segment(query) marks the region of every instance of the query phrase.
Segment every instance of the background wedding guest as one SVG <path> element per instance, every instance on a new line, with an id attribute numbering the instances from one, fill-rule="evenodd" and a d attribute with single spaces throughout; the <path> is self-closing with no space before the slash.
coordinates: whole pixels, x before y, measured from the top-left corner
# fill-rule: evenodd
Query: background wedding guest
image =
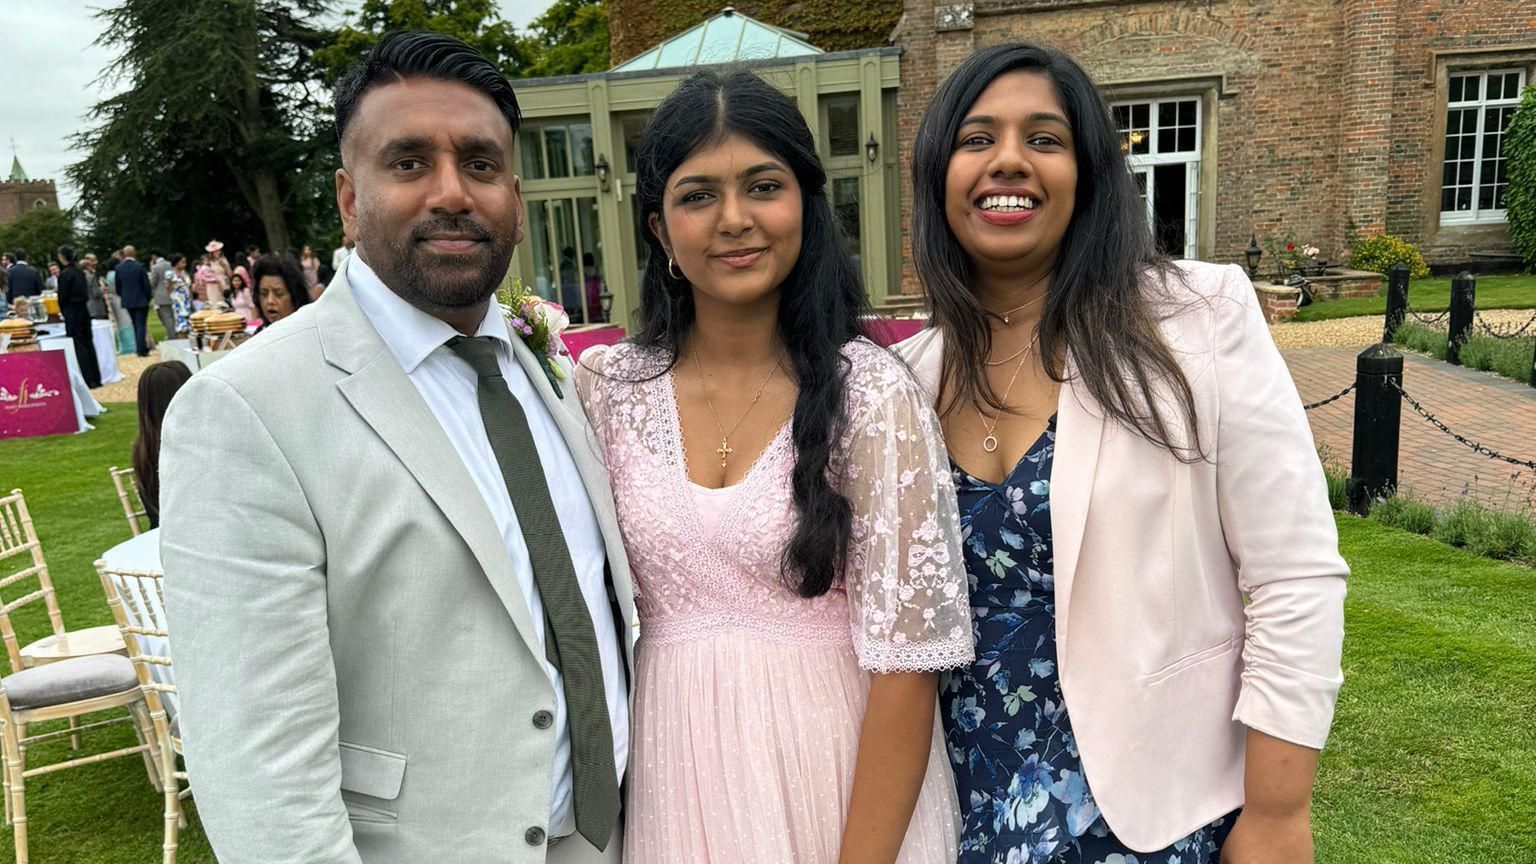
<path id="1" fill-rule="evenodd" d="M 211 265 L 211 256 L 206 254 L 201 257 L 192 277 L 192 291 L 194 311 L 200 310 L 216 303 L 223 302 L 223 284 L 218 274 Z"/>
<path id="2" fill-rule="evenodd" d="M 48 269 L 49 274 L 45 281 L 47 291 L 58 291 L 58 279 L 61 269 L 57 263 L 50 262 Z"/>
<path id="3" fill-rule="evenodd" d="M 179 361 L 153 363 L 141 372 L 137 388 L 137 400 L 139 433 L 132 447 L 132 463 L 138 490 L 152 527 L 159 527 L 159 462 L 161 429 L 166 412 L 178 390 L 192 377 L 189 368 Z"/>
<path id="4" fill-rule="evenodd" d="M 136 259 L 136 248 L 130 245 L 122 250 L 123 259 L 116 269 L 116 281 L 115 286 L 123 307 L 128 312 L 134 336 L 135 353 L 140 357 L 149 357 L 149 337 L 147 319 L 149 308 L 154 299 L 146 267 Z"/>
<path id="5" fill-rule="evenodd" d="M 122 257 L 120 249 L 111 255 L 106 265 L 102 284 L 108 319 L 112 324 L 116 352 L 120 355 L 135 353 L 135 343 L 131 317 L 123 306 L 116 286 L 117 278 L 116 270 L 121 265 Z"/>
<path id="6" fill-rule="evenodd" d="M 342 241 L 342 245 L 333 250 L 333 254 L 331 262 L 331 267 L 333 271 L 340 269 L 342 263 L 352 252 L 354 244 L 352 238 L 344 234 Z"/>
<path id="7" fill-rule="evenodd" d="M 156 314 L 168 336 L 173 336 L 176 332 L 171 298 L 165 283 L 166 274 L 172 269 L 172 263 L 159 250 L 152 250 L 150 254 L 150 280 L 154 298 L 154 306 Z"/>
<path id="8" fill-rule="evenodd" d="M 232 276 L 230 290 L 225 299 L 233 311 L 242 315 L 247 321 L 260 320 L 260 314 L 255 300 L 250 278 L 245 267 L 241 266 L 237 268 Z"/>
<path id="9" fill-rule="evenodd" d="M 295 259 L 285 255 L 269 254 L 258 259 L 251 273 L 255 284 L 256 300 L 263 328 L 291 315 L 294 311 L 310 302 L 311 298 L 300 267 Z"/>
<path id="10" fill-rule="evenodd" d="M 7 303 L 9 303 L 9 279 L 8 268 L 13 262 L 10 253 L 0 253 L 0 298 L 4 298 Z"/>
<path id="11" fill-rule="evenodd" d="M 87 306 L 89 317 L 95 320 L 105 320 L 107 316 L 107 307 L 101 278 L 98 273 L 97 256 L 93 253 L 87 253 L 80 259 L 80 267 L 87 280 L 88 295 Z"/>
<path id="12" fill-rule="evenodd" d="M 173 267 L 166 275 L 167 292 L 171 298 L 173 321 L 168 333 L 175 337 L 185 336 L 190 330 L 189 318 L 193 308 L 190 276 L 187 271 L 187 257 L 179 253 L 172 253 L 168 259 Z"/>
<path id="13" fill-rule="evenodd" d="M 60 314 L 64 321 L 66 335 L 72 340 L 81 374 L 89 388 L 94 389 L 102 385 L 100 369 L 92 339 L 92 323 L 89 310 L 89 299 L 88 276 L 77 267 L 75 250 L 69 245 L 59 246 L 56 254 L 59 262 L 63 265 L 58 277 L 58 299 Z"/>
<path id="14" fill-rule="evenodd" d="M 27 263 L 25 251 L 18 251 L 11 254 L 12 263 L 8 268 L 9 283 L 7 301 L 12 303 L 16 298 L 40 295 L 45 289 L 44 280 L 37 270 Z"/>
<path id="15" fill-rule="evenodd" d="M 300 255 L 299 260 L 307 286 L 314 286 L 319 280 L 318 273 L 321 263 L 319 259 L 314 252 L 312 246 L 305 244 Z"/>
<path id="16" fill-rule="evenodd" d="M 205 250 L 208 255 L 208 267 L 217 278 L 217 286 L 210 283 L 207 287 L 207 295 L 206 302 L 212 306 L 225 301 L 224 295 L 228 290 L 233 272 L 233 266 L 223 253 L 224 244 L 216 239 L 208 243 Z"/>

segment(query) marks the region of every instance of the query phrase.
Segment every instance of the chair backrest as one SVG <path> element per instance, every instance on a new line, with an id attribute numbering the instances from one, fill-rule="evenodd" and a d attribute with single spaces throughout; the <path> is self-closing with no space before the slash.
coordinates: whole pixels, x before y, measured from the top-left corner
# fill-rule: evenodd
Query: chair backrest
<path id="1" fill-rule="evenodd" d="M 109 567 L 105 561 L 98 560 L 95 565 L 115 621 L 123 637 L 129 658 L 133 664 L 151 714 L 165 713 L 168 701 L 173 703 L 174 697 L 165 700 L 162 695 L 174 694 L 176 690 L 172 676 L 168 626 L 164 608 L 163 573 L 159 571 L 125 570 Z M 174 704 L 169 713 L 174 714 Z"/>
<path id="2" fill-rule="evenodd" d="M 109 470 L 125 515 L 133 535 L 138 536 L 147 528 L 148 516 L 147 509 L 143 503 L 137 486 L 135 472 L 133 468 L 121 469 L 113 466 Z"/>
<path id="3" fill-rule="evenodd" d="M 22 491 L 14 488 L 10 495 L 0 498 L 0 575 L 0 616 L 0 638 L 3 642 L 13 671 L 21 671 L 23 667 L 18 640 L 10 617 L 17 609 L 40 600 L 45 604 L 52 630 L 55 635 L 64 633 L 64 626 L 47 567 Z M 20 596 L 14 596 L 13 586 L 25 586 L 33 579 L 37 580 L 38 588 Z M 22 568 L 8 573 L 17 563 L 26 563 Z"/>

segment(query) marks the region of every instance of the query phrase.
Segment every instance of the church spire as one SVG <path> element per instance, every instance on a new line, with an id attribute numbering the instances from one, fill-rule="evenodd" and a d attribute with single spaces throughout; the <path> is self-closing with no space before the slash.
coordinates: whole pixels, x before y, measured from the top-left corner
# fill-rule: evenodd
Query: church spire
<path id="1" fill-rule="evenodd" d="M 26 182 L 28 178 L 19 161 L 19 157 L 16 153 L 15 141 L 12 138 L 11 142 L 13 153 L 13 160 L 8 180 L 15 182 Z"/>

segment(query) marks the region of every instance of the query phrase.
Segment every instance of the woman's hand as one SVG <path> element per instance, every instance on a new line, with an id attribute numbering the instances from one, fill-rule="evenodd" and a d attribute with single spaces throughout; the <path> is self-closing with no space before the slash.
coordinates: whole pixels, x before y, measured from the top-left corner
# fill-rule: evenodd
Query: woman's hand
<path id="1" fill-rule="evenodd" d="M 1304 809 L 1297 813 L 1289 815 L 1267 815 L 1246 810 L 1242 812 L 1221 851 L 1220 864 L 1313 864 L 1314 854 L 1309 813 Z"/>

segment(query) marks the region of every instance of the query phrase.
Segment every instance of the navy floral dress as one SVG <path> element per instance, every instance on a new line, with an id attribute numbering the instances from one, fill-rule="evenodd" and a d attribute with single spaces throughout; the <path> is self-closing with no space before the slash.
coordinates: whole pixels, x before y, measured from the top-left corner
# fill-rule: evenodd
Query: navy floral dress
<path id="1" fill-rule="evenodd" d="M 1052 539 L 1049 502 L 1056 420 L 1053 415 L 1044 432 L 1000 485 L 980 480 L 952 464 L 964 537 L 964 556 L 969 577 L 977 658 L 974 665 L 945 675 L 941 691 L 941 711 L 964 819 L 958 864 L 1213 864 L 1237 814 L 1230 814 L 1155 853 L 1134 853 L 1111 834 L 1087 785 L 1061 691 L 1057 669 Z"/>

